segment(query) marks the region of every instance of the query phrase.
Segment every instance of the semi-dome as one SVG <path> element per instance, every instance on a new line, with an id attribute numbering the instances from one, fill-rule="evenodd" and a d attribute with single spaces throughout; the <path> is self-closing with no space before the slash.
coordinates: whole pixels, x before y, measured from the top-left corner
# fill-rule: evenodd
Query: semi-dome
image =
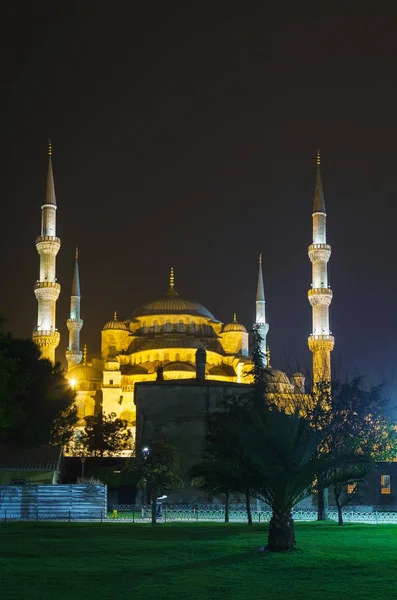
<path id="1" fill-rule="evenodd" d="M 188 363 L 183 363 L 179 361 L 175 361 L 167 364 L 163 366 L 163 371 L 178 371 L 195 372 L 195 367 L 192 365 Z"/>
<path id="2" fill-rule="evenodd" d="M 229 323 L 224 326 L 223 331 L 224 333 L 229 332 L 242 332 L 247 333 L 245 326 L 238 322 L 236 316 L 236 312 L 234 315 L 233 321 Z"/>
<path id="3" fill-rule="evenodd" d="M 69 379 L 74 379 L 78 381 L 86 380 L 97 381 L 102 381 L 102 373 L 96 368 L 90 365 L 77 365 L 68 371 L 68 375 L 67 375 Z"/>
<path id="4" fill-rule="evenodd" d="M 197 302 L 184 299 L 179 296 L 174 287 L 174 274 L 173 269 L 171 269 L 169 289 L 166 294 L 146 303 L 142 304 L 139 308 L 134 311 L 132 316 L 135 318 L 151 315 L 175 315 L 180 314 L 196 316 L 201 316 L 215 321 L 215 318 L 211 312 L 207 310 L 204 306 Z"/>
<path id="5" fill-rule="evenodd" d="M 126 325 L 122 322 L 117 319 L 117 315 L 115 311 L 113 320 L 109 321 L 103 326 L 102 330 L 110 330 L 108 329 L 117 330 L 123 330 L 128 331 L 128 329 Z"/>

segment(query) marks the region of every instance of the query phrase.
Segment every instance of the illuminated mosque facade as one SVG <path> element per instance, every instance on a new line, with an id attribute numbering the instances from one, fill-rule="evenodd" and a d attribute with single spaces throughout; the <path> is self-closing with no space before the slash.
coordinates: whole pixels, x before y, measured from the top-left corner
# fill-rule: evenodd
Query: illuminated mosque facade
<path id="1" fill-rule="evenodd" d="M 175 290 L 174 271 L 171 267 L 168 289 L 157 298 L 141 305 L 127 318 L 119 318 L 115 313 L 113 319 L 104 324 L 101 333 L 101 356 L 88 362 L 86 350 L 81 349 L 80 334 L 83 324 L 80 313 L 81 295 L 77 250 L 70 302 L 70 316 L 66 323 L 69 331 L 69 341 L 66 357 L 68 367 L 67 378 L 75 389 L 80 428 L 84 427 L 86 417 L 100 410 L 107 414 L 113 413 L 128 421 L 133 431 L 135 426 L 134 385 L 139 382 L 154 381 L 161 375 L 165 379 L 187 379 L 196 377 L 196 352 L 200 347 L 206 350 L 205 376 L 207 380 L 247 384 L 252 383 L 252 362 L 249 355 L 249 335 L 246 328 L 235 318 L 225 325 L 200 303 L 184 299 Z M 313 218 L 313 243 L 309 247 L 309 257 L 312 263 L 312 286 L 308 293 L 313 315 L 313 332 L 309 339 L 309 347 L 313 355 L 313 381 L 331 378 L 330 353 L 333 348 L 334 340 L 329 329 L 329 310 L 332 294 L 328 284 L 327 265 L 332 250 L 326 241 L 326 216 L 320 169 L 320 156 L 318 152 Z M 33 339 L 41 351 L 42 357 L 55 363 L 55 351 L 61 338 L 56 325 L 56 303 L 61 289 L 56 277 L 56 259 L 61 243 L 56 234 L 56 215 L 57 209 L 52 164 L 52 153 L 50 145 L 45 202 L 42 206 L 41 234 L 35 242 L 40 259 L 40 277 L 33 288 L 38 304 L 38 317 Z M 262 265 L 260 256 L 256 298 L 256 321 L 262 340 L 263 363 L 271 372 L 270 388 L 273 393 L 289 396 L 303 393 L 305 387 L 304 376 L 297 372 L 290 378 L 280 370 L 270 368 L 270 359 L 266 341 L 269 326 L 266 320 Z"/>

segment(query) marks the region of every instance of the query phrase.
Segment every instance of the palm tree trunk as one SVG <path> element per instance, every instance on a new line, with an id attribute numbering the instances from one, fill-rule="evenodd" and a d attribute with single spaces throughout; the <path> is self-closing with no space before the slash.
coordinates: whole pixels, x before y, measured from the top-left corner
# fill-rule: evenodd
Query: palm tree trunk
<path id="1" fill-rule="evenodd" d="M 296 544 L 294 528 L 294 523 L 291 512 L 286 512 L 274 510 L 269 524 L 268 537 L 268 544 L 266 549 L 273 552 L 281 552 L 291 550 L 295 548 Z"/>
<path id="2" fill-rule="evenodd" d="M 229 507 L 230 501 L 229 503 L 229 498 L 230 494 L 228 489 L 225 494 L 225 523 L 229 523 Z"/>
<path id="3" fill-rule="evenodd" d="M 151 498 L 151 522 L 152 526 L 155 526 L 157 522 L 156 519 L 156 508 L 157 494 L 157 490 L 156 488 L 152 488 L 151 493 L 152 497 Z"/>
<path id="4" fill-rule="evenodd" d="M 247 517 L 248 525 L 252 525 L 252 515 L 250 501 L 249 490 L 246 490 L 245 495 L 246 505 Z"/>
<path id="5" fill-rule="evenodd" d="M 335 500 L 337 508 L 338 516 L 338 526 L 342 526 L 344 525 L 343 516 L 342 506 L 340 501 L 340 497 L 342 489 L 340 485 L 336 485 L 334 488 L 334 492 Z"/>

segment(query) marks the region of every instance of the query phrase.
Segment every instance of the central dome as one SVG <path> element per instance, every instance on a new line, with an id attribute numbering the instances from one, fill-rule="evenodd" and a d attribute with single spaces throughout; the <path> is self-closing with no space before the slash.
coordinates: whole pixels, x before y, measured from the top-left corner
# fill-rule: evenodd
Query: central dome
<path id="1" fill-rule="evenodd" d="M 171 269 L 169 289 L 167 293 L 152 301 L 142 304 L 139 308 L 134 311 L 132 316 L 135 318 L 150 315 L 165 315 L 186 314 L 194 316 L 201 316 L 215 321 L 216 320 L 212 313 L 199 303 L 181 298 L 174 288 L 174 274 L 173 269 Z"/>
<path id="2" fill-rule="evenodd" d="M 133 318 L 137 317 L 151 315 L 161 315 L 186 314 L 196 316 L 202 316 L 210 319 L 215 320 L 214 316 L 204 306 L 199 303 L 181 298 L 175 291 L 175 295 L 167 294 L 149 302 L 143 304 L 133 312 Z"/>

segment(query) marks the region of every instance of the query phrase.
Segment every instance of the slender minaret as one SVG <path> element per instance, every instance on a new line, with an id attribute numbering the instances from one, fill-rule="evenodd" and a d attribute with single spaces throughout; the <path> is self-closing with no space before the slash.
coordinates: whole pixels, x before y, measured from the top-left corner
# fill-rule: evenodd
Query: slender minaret
<path id="1" fill-rule="evenodd" d="M 332 300 L 332 292 L 328 284 L 327 264 L 331 254 L 331 248 L 326 241 L 326 214 L 320 167 L 320 150 L 317 154 L 316 178 L 313 211 L 313 243 L 309 247 L 308 252 L 312 265 L 312 288 L 308 291 L 308 296 L 312 309 L 313 331 L 308 340 L 309 348 L 313 354 L 313 383 L 317 384 L 323 381 L 331 382 L 331 365 L 330 354 L 334 346 L 334 339 L 331 334 L 329 326 L 329 306 Z"/>
<path id="2" fill-rule="evenodd" d="M 80 317 L 80 305 L 81 299 L 78 260 L 78 249 L 76 248 L 75 266 L 72 285 L 70 309 L 70 317 L 67 321 L 67 327 L 69 331 L 69 345 L 66 354 L 66 359 L 68 363 L 68 369 L 81 363 L 82 353 L 80 349 L 80 331 L 83 325 L 83 321 Z"/>
<path id="3" fill-rule="evenodd" d="M 56 201 L 52 165 L 52 153 L 51 142 L 49 142 L 48 156 L 49 154 L 46 196 L 44 204 L 42 205 L 41 234 L 36 240 L 36 247 L 40 257 L 40 277 L 34 287 L 34 292 L 38 302 L 38 316 L 37 325 L 33 333 L 33 340 L 40 349 L 42 358 L 46 358 L 55 364 L 55 350 L 60 340 L 60 335 L 56 328 L 56 304 L 60 291 L 60 286 L 56 280 L 56 257 L 61 244 L 60 240 L 56 235 Z"/>
<path id="4" fill-rule="evenodd" d="M 265 309 L 265 301 L 264 288 L 262 268 L 262 253 L 259 256 L 259 267 L 257 288 L 256 301 L 256 319 L 255 323 L 258 327 L 258 331 L 262 339 L 261 346 L 261 351 L 264 357 L 264 364 L 263 366 L 267 367 L 267 344 L 266 339 L 269 328 L 269 326 L 266 322 Z"/>

